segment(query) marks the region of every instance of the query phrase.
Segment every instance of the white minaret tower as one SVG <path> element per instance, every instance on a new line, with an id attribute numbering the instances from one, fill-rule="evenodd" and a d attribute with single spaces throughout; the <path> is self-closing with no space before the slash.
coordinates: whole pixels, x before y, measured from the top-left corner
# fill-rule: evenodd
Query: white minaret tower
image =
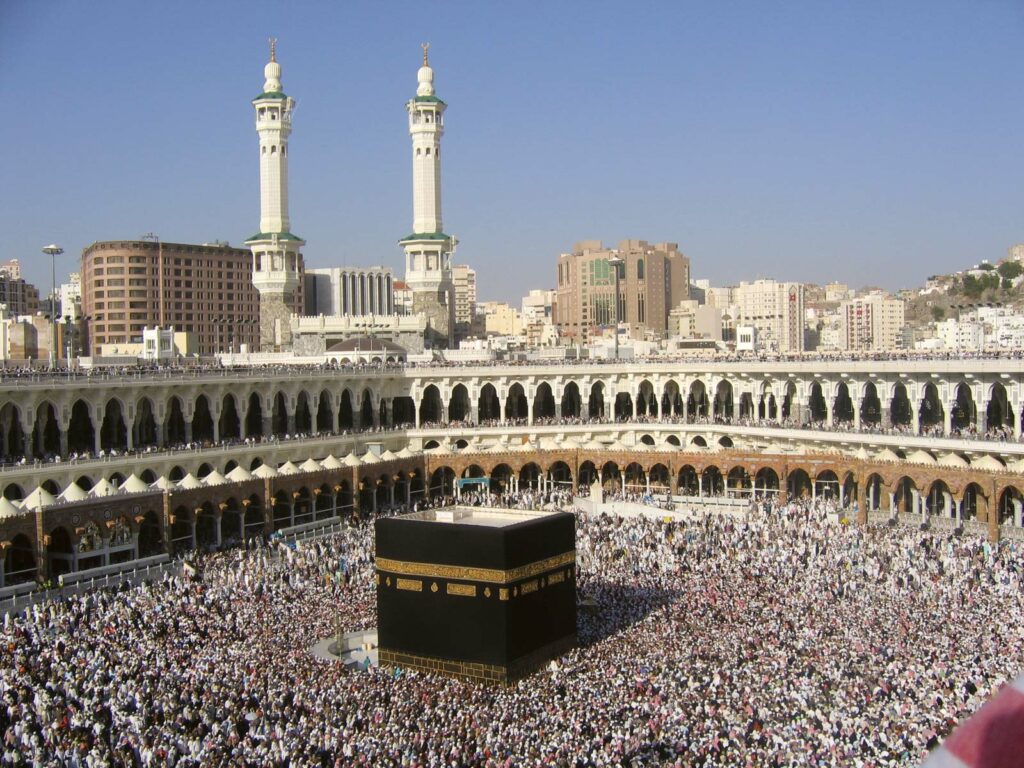
<path id="1" fill-rule="evenodd" d="M 456 241 L 443 232 L 441 205 L 441 175 L 440 144 L 444 130 L 443 115 L 447 105 L 434 94 L 433 71 L 428 62 L 428 43 L 423 43 L 423 64 L 418 71 L 417 95 L 406 104 L 412 141 L 413 187 L 413 233 L 399 241 L 406 254 L 406 281 L 413 293 L 413 310 L 427 317 L 427 341 L 434 347 L 449 347 L 454 345 L 454 290 L 451 267 L 451 253 Z"/>
<path id="2" fill-rule="evenodd" d="M 253 282 L 260 295 L 260 351 L 274 351 L 290 345 L 291 336 L 290 317 L 298 309 L 297 292 L 301 284 L 303 267 L 300 249 L 306 242 L 291 233 L 288 205 L 288 141 L 295 101 L 282 92 L 280 64 L 276 62 L 276 39 L 270 39 L 270 60 L 264 68 L 265 80 L 262 93 L 252 100 L 256 115 L 256 127 L 259 138 L 261 207 L 259 232 L 246 240 L 253 253 Z"/>

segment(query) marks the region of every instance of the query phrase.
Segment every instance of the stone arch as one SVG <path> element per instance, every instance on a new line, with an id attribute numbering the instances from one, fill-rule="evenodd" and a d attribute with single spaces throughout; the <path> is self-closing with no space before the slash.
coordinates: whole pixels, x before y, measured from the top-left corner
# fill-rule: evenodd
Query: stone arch
<path id="1" fill-rule="evenodd" d="M 707 495 L 717 496 L 723 494 L 725 490 L 725 485 L 724 478 L 720 469 L 714 465 L 710 465 L 705 468 L 701 474 L 701 482 L 702 494 Z"/>
<path id="2" fill-rule="evenodd" d="M 918 489 L 916 484 L 912 478 L 908 476 L 902 476 L 896 482 L 894 488 L 894 509 L 898 511 L 906 513 L 917 514 L 919 510 L 915 508 L 915 504 L 918 494 Z"/>
<path id="3" fill-rule="evenodd" d="M 690 421 L 708 418 L 710 410 L 710 404 L 706 386 L 702 380 L 696 379 L 691 383 L 687 399 L 687 419 Z"/>
<path id="4" fill-rule="evenodd" d="M 734 441 L 728 436 L 723 436 L 718 439 L 718 445 L 724 448 L 734 448 Z"/>
<path id="5" fill-rule="evenodd" d="M 745 466 L 738 465 L 731 468 L 726 477 L 726 485 L 729 495 L 738 495 L 742 496 L 751 493 L 753 486 L 753 480 Z"/>
<path id="6" fill-rule="evenodd" d="M 942 479 L 936 479 L 930 486 L 925 501 L 926 509 L 929 515 L 940 517 L 945 517 L 956 518 L 956 513 L 955 503 L 948 485 Z"/>
<path id="7" fill-rule="evenodd" d="M 365 430 L 372 428 L 374 425 L 374 415 L 371 390 L 368 388 L 364 388 L 362 395 L 359 418 L 360 418 L 360 429 Z"/>
<path id="8" fill-rule="evenodd" d="M 892 396 L 890 400 L 890 415 L 891 423 L 895 426 L 910 426 L 913 418 L 913 409 L 909 397 L 906 385 L 902 382 L 897 382 L 894 386 L 892 392 Z"/>
<path id="9" fill-rule="evenodd" d="M 499 495 L 512 490 L 512 486 L 511 479 L 513 475 L 511 467 L 507 464 L 503 463 L 499 463 L 490 471 L 490 488 L 491 492 Z"/>
<path id="10" fill-rule="evenodd" d="M 302 390 L 297 395 L 296 400 L 294 418 L 294 432 L 297 434 L 309 434 L 313 432 L 312 410 L 310 406 L 309 397 L 306 391 Z"/>
<path id="11" fill-rule="evenodd" d="M 877 425 L 881 423 L 881 401 L 879 397 L 877 387 L 874 382 L 869 381 L 864 385 L 860 408 L 860 419 L 863 424 L 868 425 Z"/>
<path id="12" fill-rule="evenodd" d="M 2 497 L 10 501 L 20 501 L 25 498 L 25 494 L 21 485 L 17 483 L 9 483 L 4 488 Z"/>
<path id="13" fill-rule="evenodd" d="M 812 423 L 820 423 L 825 421 L 827 416 L 827 405 L 823 393 L 822 383 L 818 381 L 814 381 L 810 387 L 808 397 L 808 403 L 809 421 Z"/>
<path id="14" fill-rule="evenodd" d="M 565 461 L 559 460 L 552 463 L 548 469 L 548 474 L 552 481 L 556 487 L 561 487 L 567 490 L 572 490 L 573 484 L 573 476 L 571 467 Z"/>
<path id="15" fill-rule="evenodd" d="M 937 385 L 933 382 L 929 382 L 925 385 L 920 403 L 919 412 L 919 426 L 921 432 L 933 428 L 939 428 L 944 424 L 945 411 L 940 399 Z"/>
<path id="16" fill-rule="evenodd" d="M 629 392 L 619 392 L 616 396 L 614 404 L 614 417 L 616 421 L 627 421 L 631 419 L 634 413 L 632 397 Z"/>
<path id="17" fill-rule="evenodd" d="M 534 490 L 538 490 L 540 486 L 541 470 L 539 466 L 534 462 L 528 462 L 519 470 L 519 486 L 520 490 L 524 490 L 529 489 Z"/>
<path id="18" fill-rule="evenodd" d="M 643 434 L 640 438 L 640 443 L 646 445 L 654 447 L 655 441 L 654 437 L 650 434 Z"/>
<path id="19" fill-rule="evenodd" d="M 602 465 L 601 470 L 601 478 L 602 488 L 607 492 L 618 492 L 622 487 L 622 479 L 620 470 L 617 463 L 609 460 Z"/>
<path id="20" fill-rule="evenodd" d="M 72 570 L 73 561 L 72 536 L 64 526 L 59 526 L 50 531 L 46 548 L 49 574 L 55 578 Z"/>
<path id="21" fill-rule="evenodd" d="M 883 499 L 883 495 L 886 485 L 884 480 L 878 473 L 872 473 L 867 478 L 864 485 L 865 501 L 868 511 L 879 511 L 882 507 Z"/>
<path id="22" fill-rule="evenodd" d="M 271 412 L 271 434 L 279 437 L 289 433 L 289 425 L 287 395 L 284 392 L 279 390 L 274 396 Z"/>
<path id="23" fill-rule="evenodd" d="M 739 402 L 739 418 L 749 419 L 756 418 L 757 414 L 753 399 L 753 395 L 749 392 L 744 392 L 740 395 Z"/>
<path id="24" fill-rule="evenodd" d="M 970 386 L 965 382 L 961 382 L 956 385 L 955 395 L 950 414 L 950 424 L 952 429 L 959 430 L 966 430 L 974 427 L 977 422 L 977 410 Z"/>
<path id="25" fill-rule="evenodd" d="M 406 425 L 412 425 L 415 421 L 415 404 L 412 398 L 406 395 L 392 398 L 392 425 L 398 427 Z"/>
<path id="26" fill-rule="evenodd" d="M 455 471 L 447 465 L 434 469 L 430 476 L 430 480 L 428 489 L 430 498 L 446 497 L 454 495 Z"/>
<path id="27" fill-rule="evenodd" d="M 792 420 L 798 420 L 799 413 L 796 411 L 797 397 L 797 388 L 796 383 L 791 379 L 786 382 L 781 411 L 781 418 L 783 421 Z"/>
<path id="28" fill-rule="evenodd" d="M 170 546 L 172 555 L 195 549 L 195 522 L 192 511 L 183 506 L 178 506 L 171 515 Z"/>
<path id="29" fill-rule="evenodd" d="M 528 417 L 528 407 L 526 395 L 522 384 L 516 382 L 511 386 L 507 395 L 505 403 L 504 415 L 506 421 L 525 421 Z"/>
<path id="30" fill-rule="evenodd" d="M 733 418 L 734 412 L 734 395 L 732 383 L 727 379 L 721 379 L 716 386 L 713 407 L 713 414 L 715 419 L 719 421 L 729 421 Z"/>
<path id="31" fill-rule="evenodd" d="M 71 452 L 82 453 L 91 453 L 95 448 L 95 431 L 88 403 L 79 398 L 72 404 L 70 421 L 68 429 L 68 447 Z"/>
<path id="32" fill-rule="evenodd" d="M 535 422 L 538 419 L 554 419 L 556 410 L 552 387 L 548 382 L 541 382 L 536 389 L 533 406 L 533 417 Z"/>
<path id="33" fill-rule="evenodd" d="M 670 379 L 664 384 L 662 393 L 661 406 L 661 416 L 666 417 L 670 416 L 677 417 L 685 416 L 685 407 L 678 382 L 674 379 Z"/>
<path id="34" fill-rule="evenodd" d="M 263 407 L 261 399 L 258 393 L 253 392 L 249 395 L 248 402 L 248 406 L 245 417 L 245 437 L 259 437 L 263 436 Z"/>
<path id="35" fill-rule="evenodd" d="M 465 385 L 459 383 L 453 388 L 448 407 L 449 422 L 461 422 L 470 420 L 470 404 L 468 390 Z"/>
<path id="36" fill-rule="evenodd" d="M 686 464 L 679 469 L 677 479 L 677 488 L 681 494 L 686 495 L 694 496 L 698 495 L 699 487 L 698 474 L 696 470 L 692 465 Z"/>
<path id="37" fill-rule="evenodd" d="M 833 406 L 833 418 L 835 423 L 852 423 L 854 420 L 854 405 L 850 393 L 848 384 L 844 381 L 840 381 L 837 386 Z"/>
<path id="38" fill-rule="evenodd" d="M 184 408 L 181 399 L 175 395 L 168 400 L 168 410 L 165 422 L 165 442 L 170 446 L 175 446 L 183 444 L 187 441 L 187 436 L 184 413 Z"/>
<path id="39" fill-rule="evenodd" d="M 153 401 L 147 396 L 142 396 L 136 403 L 135 415 L 132 427 L 135 447 L 157 446 L 160 440 Z"/>
<path id="40" fill-rule="evenodd" d="M 495 386 L 490 383 L 486 383 L 481 388 L 477 406 L 478 410 L 478 422 L 482 424 L 497 422 L 501 421 L 501 406 Z"/>
<path id="41" fill-rule="evenodd" d="M 630 493 L 642 493 L 646 492 L 647 481 L 645 471 L 639 463 L 634 461 L 627 464 L 623 474 L 623 490 Z"/>
<path id="42" fill-rule="evenodd" d="M 598 472 L 595 463 L 589 459 L 580 464 L 577 475 L 578 481 L 578 487 L 582 489 L 591 487 L 598 477 Z"/>
<path id="43" fill-rule="evenodd" d="M 582 411 L 582 402 L 579 387 L 575 382 L 569 382 L 563 389 L 561 401 L 561 414 L 563 418 L 580 418 Z"/>
<path id="44" fill-rule="evenodd" d="M 796 468 L 790 470 L 786 478 L 786 488 L 788 497 L 792 499 L 809 498 L 812 493 L 812 487 L 810 478 L 807 472 L 801 468 Z"/>
<path id="45" fill-rule="evenodd" d="M 757 409 L 757 418 L 773 421 L 778 420 L 779 416 L 779 409 L 774 390 L 772 381 L 764 381 L 761 386 L 761 393 Z"/>
<path id="46" fill-rule="evenodd" d="M 702 448 L 707 448 L 707 440 L 702 436 L 698 435 L 691 439 L 691 445 Z"/>
<path id="47" fill-rule="evenodd" d="M 319 434 L 330 434 L 334 432 L 333 408 L 332 398 L 329 391 L 323 388 L 319 394 L 317 400 L 316 432 Z"/>
<path id="48" fill-rule="evenodd" d="M 754 489 L 757 494 L 773 494 L 778 492 L 779 488 L 779 476 L 773 467 L 762 467 L 755 473 L 754 480 Z"/>
<path id="49" fill-rule="evenodd" d="M 124 407 L 119 398 L 114 397 L 109 399 L 105 405 L 100 431 L 100 446 L 103 451 L 125 451 L 127 447 L 127 431 Z"/>
<path id="50" fill-rule="evenodd" d="M 984 491 L 977 483 L 971 482 L 965 486 L 961 502 L 961 514 L 963 520 L 973 520 L 977 519 L 979 510 L 979 499 L 984 502 L 985 496 Z"/>
<path id="51" fill-rule="evenodd" d="M 818 473 L 814 480 L 815 496 L 819 498 L 832 499 L 838 500 L 840 496 L 840 482 L 836 473 L 830 469 L 825 469 Z"/>
<path id="52" fill-rule="evenodd" d="M 185 477 L 186 473 L 185 469 L 179 465 L 175 465 L 168 474 L 168 479 L 174 482 L 178 482 Z"/>
<path id="53" fill-rule="evenodd" d="M 588 401 L 588 414 L 591 419 L 603 419 L 605 415 L 605 390 L 604 383 L 600 381 L 596 381 L 591 386 Z"/>
<path id="54" fill-rule="evenodd" d="M 354 412 L 352 399 L 352 395 L 349 388 L 342 389 L 339 406 L 338 417 L 339 430 L 343 430 L 347 431 L 354 429 Z"/>
<path id="55" fill-rule="evenodd" d="M 235 395 L 228 393 L 223 396 L 221 403 L 221 412 L 218 418 L 218 427 L 219 435 L 221 440 L 236 440 L 242 438 L 241 421 L 238 410 Z"/>
<path id="56" fill-rule="evenodd" d="M 421 426 L 443 422 L 443 412 L 442 403 L 438 387 L 433 384 L 429 384 L 424 390 L 420 400 L 419 415 L 419 422 Z"/>
<path id="57" fill-rule="evenodd" d="M 655 394 L 653 384 L 647 379 L 643 379 L 638 388 L 636 398 L 636 416 L 657 416 L 659 408 L 658 400 Z"/>
<path id="58" fill-rule="evenodd" d="M 996 382 L 992 385 L 986 410 L 986 425 L 988 429 L 1012 428 L 1014 423 L 1014 415 L 1012 406 L 1009 401 L 1005 386 L 1001 382 Z"/>
<path id="59" fill-rule="evenodd" d="M 58 456 L 61 451 L 59 421 L 57 415 L 58 411 L 55 405 L 49 400 L 44 400 L 36 406 L 35 429 L 33 433 L 33 454 L 37 457 Z"/>
<path id="60" fill-rule="evenodd" d="M 1019 488 L 1011 485 L 1006 487 L 999 495 L 998 506 L 998 520 L 1000 525 L 1010 525 L 1019 528 L 1024 524 L 1022 517 L 1022 509 L 1024 509 L 1024 496 Z"/>
<path id="61" fill-rule="evenodd" d="M 214 440 L 214 423 L 209 401 L 206 395 L 200 394 L 195 400 L 192 424 L 192 434 L 193 440 L 202 443 L 212 443 Z"/>
<path id="62" fill-rule="evenodd" d="M 25 441 L 21 418 L 21 409 L 15 404 L 9 402 L 0 407 L 0 436 L 2 440 L 0 446 L 0 453 L 7 457 L 19 457 L 25 454 Z"/>
<path id="63" fill-rule="evenodd" d="M 671 475 L 668 468 L 665 464 L 659 462 L 654 464 L 650 469 L 648 473 L 651 491 L 658 493 L 668 493 L 671 488 Z"/>

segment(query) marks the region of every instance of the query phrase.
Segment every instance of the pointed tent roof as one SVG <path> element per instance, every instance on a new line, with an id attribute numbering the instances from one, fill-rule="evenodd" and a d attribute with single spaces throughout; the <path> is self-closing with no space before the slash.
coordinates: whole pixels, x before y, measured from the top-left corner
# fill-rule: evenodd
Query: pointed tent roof
<path id="1" fill-rule="evenodd" d="M 908 462 L 927 465 L 935 465 L 936 461 L 934 457 L 926 451 L 919 449 L 910 453 L 907 457 Z"/>
<path id="2" fill-rule="evenodd" d="M 133 472 L 125 481 L 121 487 L 121 491 L 128 493 L 139 493 L 149 490 L 149 485 L 135 474 Z"/>
<path id="3" fill-rule="evenodd" d="M 117 490 L 107 479 L 103 478 L 95 484 L 89 493 L 89 496 L 94 497 L 104 497 L 116 494 Z"/>
<path id="4" fill-rule="evenodd" d="M 383 461 L 390 461 L 399 457 L 389 449 L 384 451 L 381 455 L 380 459 Z"/>
<path id="5" fill-rule="evenodd" d="M 361 466 L 362 462 L 354 455 L 356 454 L 350 452 L 343 461 L 344 466 L 349 467 L 356 467 Z"/>
<path id="6" fill-rule="evenodd" d="M 35 489 L 32 493 L 21 502 L 21 507 L 25 510 L 36 510 L 53 505 L 57 501 L 54 496 L 40 486 Z"/>
<path id="7" fill-rule="evenodd" d="M 162 476 L 149 486 L 150 488 L 162 490 L 173 490 L 175 487 L 175 483 L 165 476 Z"/>
<path id="8" fill-rule="evenodd" d="M 1012 462 L 1007 465 L 1006 469 L 1012 472 L 1019 473 L 1024 473 L 1024 457 Z M 977 466 L 977 461 L 972 461 L 972 466 Z"/>
<path id="9" fill-rule="evenodd" d="M 436 447 L 428 450 L 432 455 L 450 455 L 451 451 L 443 444 L 441 444 Z"/>
<path id="10" fill-rule="evenodd" d="M 213 470 L 203 478 L 203 483 L 207 486 L 216 486 L 224 484 L 227 482 L 227 478 L 217 471 Z"/>
<path id="11" fill-rule="evenodd" d="M 289 460 L 278 467 L 278 473 L 281 475 L 290 475 L 297 474 L 301 471 L 294 463 Z"/>
<path id="12" fill-rule="evenodd" d="M 88 493 L 77 484 L 74 482 L 67 486 L 64 490 L 58 497 L 59 500 L 66 502 L 74 502 L 83 500 L 88 498 Z"/>
<path id="13" fill-rule="evenodd" d="M 965 468 L 970 466 L 966 460 L 960 456 L 954 453 L 949 453 L 940 457 L 937 461 L 937 465 L 952 467 Z"/>
<path id="14" fill-rule="evenodd" d="M 323 469 L 333 470 L 341 468 L 345 465 L 332 454 L 322 460 L 321 465 Z"/>
<path id="15" fill-rule="evenodd" d="M 263 479 L 268 478 L 272 478 L 278 476 L 278 470 L 271 466 L 266 464 L 262 464 L 251 472 L 252 476 Z"/>
<path id="16" fill-rule="evenodd" d="M 0 497 L 0 519 L 4 519 L 19 516 L 26 513 L 25 511 L 15 503 L 5 497 Z"/>
<path id="17" fill-rule="evenodd" d="M 299 467 L 300 470 L 307 473 L 318 472 L 322 470 L 321 464 L 312 458 L 307 458 Z"/>
<path id="18" fill-rule="evenodd" d="M 229 480 L 233 482 L 241 482 L 246 481 L 252 478 L 251 473 L 240 465 L 238 465 L 229 472 L 226 477 Z"/>
<path id="19" fill-rule="evenodd" d="M 868 460 L 869 456 L 866 450 L 863 446 L 859 446 L 854 453 L 854 457 L 861 460 Z"/>
<path id="20" fill-rule="evenodd" d="M 899 456 L 889 448 L 884 448 L 876 454 L 876 459 L 882 461 L 890 461 L 895 462 L 900 460 Z"/>
<path id="21" fill-rule="evenodd" d="M 972 460 L 971 466 L 981 469 L 997 471 L 1002 471 L 1007 468 L 996 458 L 988 454 L 987 454 L 977 459 Z"/>
<path id="22" fill-rule="evenodd" d="M 415 454 L 410 450 L 408 446 L 403 446 L 402 449 L 395 455 L 399 458 L 409 458 L 414 456 Z"/>
<path id="23" fill-rule="evenodd" d="M 360 459 L 363 464 L 371 464 L 380 463 L 380 459 L 370 451 L 366 451 Z"/>
<path id="24" fill-rule="evenodd" d="M 177 488 L 187 490 L 203 487 L 203 483 L 191 473 L 187 473 L 177 484 Z"/>

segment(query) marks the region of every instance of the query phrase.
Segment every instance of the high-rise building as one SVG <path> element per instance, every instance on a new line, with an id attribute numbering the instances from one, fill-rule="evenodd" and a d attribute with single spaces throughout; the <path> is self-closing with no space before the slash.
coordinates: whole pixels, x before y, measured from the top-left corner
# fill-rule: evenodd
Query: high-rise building
<path id="1" fill-rule="evenodd" d="M 730 314 L 735 325 L 753 325 L 757 331 L 757 344 L 759 349 L 784 353 L 795 353 L 804 351 L 804 284 L 760 279 L 750 283 L 742 282 L 730 290 L 732 304 Z"/>
<path id="2" fill-rule="evenodd" d="M 476 272 L 467 265 L 453 265 L 452 274 L 455 302 L 455 312 L 456 334 L 457 338 L 464 338 L 469 335 L 475 314 L 477 301 Z"/>
<path id="3" fill-rule="evenodd" d="M 374 315 L 387 316 L 395 314 L 393 271 L 389 268 L 376 266 L 367 268 L 318 268 L 305 270 L 305 315 L 310 316 Z"/>
<path id="4" fill-rule="evenodd" d="M 61 284 L 59 288 L 60 308 L 60 317 L 65 319 L 70 318 L 71 321 L 77 321 L 81 315 L 81 288 L 80 273 L 74 272 L 69 275 L 69 282 Z"/>
<path id="5" fill-rule="evenodd" d="M 264 351 L 279 350 L 290 345 L 291 337 L 290 316 L 302 311 L 303 263 L 300 249 L 306 242 L 292 233 L 288 205 L 288 142 L 291 131 L 295 101 L 283 92 L 281 82 L 281 66 L 276 61 L 276 41 L 271 39 L 270 60 L 264 68 L 265 80 L 262 93 L 252 100 L 259 139 L 261 211 L 259 232 L 245 240 L 252 252 L 252 281 L 260 296 L 260 349 Z"/>
<path id="6" fill-rule="evenodd" d="M 843 348 L 850 351 L 887 351 L 897 348 L 902 340 L 902 332 L 905 321 L 905 305 L 903 300 L 892 298 L 884 293 L 879 292 L 841 302 L 840 311 Z"/>
<path id="7" fill-rule="evenodd" d="M 200 355 L 239 348 L 240 343 L 252 347 L 259 339 L 259 295 L 253 283 L 252 252 L 221 244 L 213 245 L 176 244 L 151 241 L 108 241 L 94 243 L 83 250 L 81 268 L 82 313 L 87 317 L 90 346 L 96 353 L 104 345 L 142 344 L 143 329 L 150 327 L 170 328 L 195 334 Z"/>
<path id="8" fill-rule="evenodd" d="M 613 325 L 618 321 L 627 325 L 635 338 L 642 338 L 648 331 L 663 337 L 668 329 L 669 311 L 689 296 L 690 260 L 679 251 L 676 243 L 651 244 L 642 240 L 625 240 L 619 243 L 618 249 L 607 249 L 598 241 L 584 241 L 576 244 L 572 252 L 559 256 L 557 265 L 556 310 L 556 324 L 561 335 L 577 343 L 586 343 L 599 327 Z M 618 310 L 614 298 L 616 281 L 614 261 L 620 258 Z"/>
<path id="9" fill-rule="evenodd" d="M 39 293 L 36 287 L 19 277 L 11 276 L 15 273 L 8 273 L 0 269 L 0 304 L 5 306 L 6 315 L 12 317 L 35 314 L 40 308 Z M 20 268 L 16 273 L 20 275 Z"/>
<path id="10" fill-rule="evenodd" d="M 428 65 L 427 44 L 423 45 L 423 63 L 418 72 L 417 95 L 406 103 L 412 146 L 413 183 L 413 232 L 399 241 L 405 250 L 406 266 L 405 281 L 413 294 L 413 312 L 423 314 L 427 319 L 426 342 L 433 347 L 454 347 L 455 315 L 455 301 L 451 259 L 454 239 L 443 231 L 441 200 L 441 175 L 440 152 L 444 127 L 443 116 L 447 105 L 435 93 L 432 68 Z"/>
<path id="11" fill-rule="evenodd" d="M 5 276 L 11 279 L 18 280 L 22 278 L 21 266 L 19 260 L 15 258 L 0 263 L 0 276 Z"/>

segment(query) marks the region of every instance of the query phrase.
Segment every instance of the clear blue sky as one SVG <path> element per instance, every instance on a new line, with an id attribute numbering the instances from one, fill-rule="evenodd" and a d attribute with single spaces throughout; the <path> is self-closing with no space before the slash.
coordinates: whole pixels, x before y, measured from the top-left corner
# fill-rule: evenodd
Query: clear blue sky
<path id="1" fill-rule="evenodd" d="M 1020 0 L 798 2 L 490 3 L 185 2 L 0 0 L 0 44 L 4 105 L 0 114 L 2 259 L 19 257 L 32 280 L 49 288 L 49 262 L 38 250 L 53 240 L 67 250 L 58 279 L 74 268 L 82 248 L 96 240 L 134 238 L 152 230 L 170 242 L 241 241 L 258 227 L 257 142 L 249 100 L 261 91 L 268 36 L 277 36 L 285 90 L 298 101 L 290 149 L 292 230 L 305 237 L 308 266 L 386 264 L 404 272 L 398 240 L 411 226 L 410 156 L 404 102 L 414 94 L 421 41 L 430 41 L 437 93 L 448 102 L 443 176 L 445 230 L 461 238 L 456 260 L 477 268 L 480 297 L 515 300 L 531 287 L 553 286 L 555 257 L 580 239 L 674 241 L 691 257 L 694 275 L 721 284 L 760 277 L 895 287 L 920 284 L 926 275 L 1004 256 L 1007 246 L 1024 239 L 1024 3 Z"/>

